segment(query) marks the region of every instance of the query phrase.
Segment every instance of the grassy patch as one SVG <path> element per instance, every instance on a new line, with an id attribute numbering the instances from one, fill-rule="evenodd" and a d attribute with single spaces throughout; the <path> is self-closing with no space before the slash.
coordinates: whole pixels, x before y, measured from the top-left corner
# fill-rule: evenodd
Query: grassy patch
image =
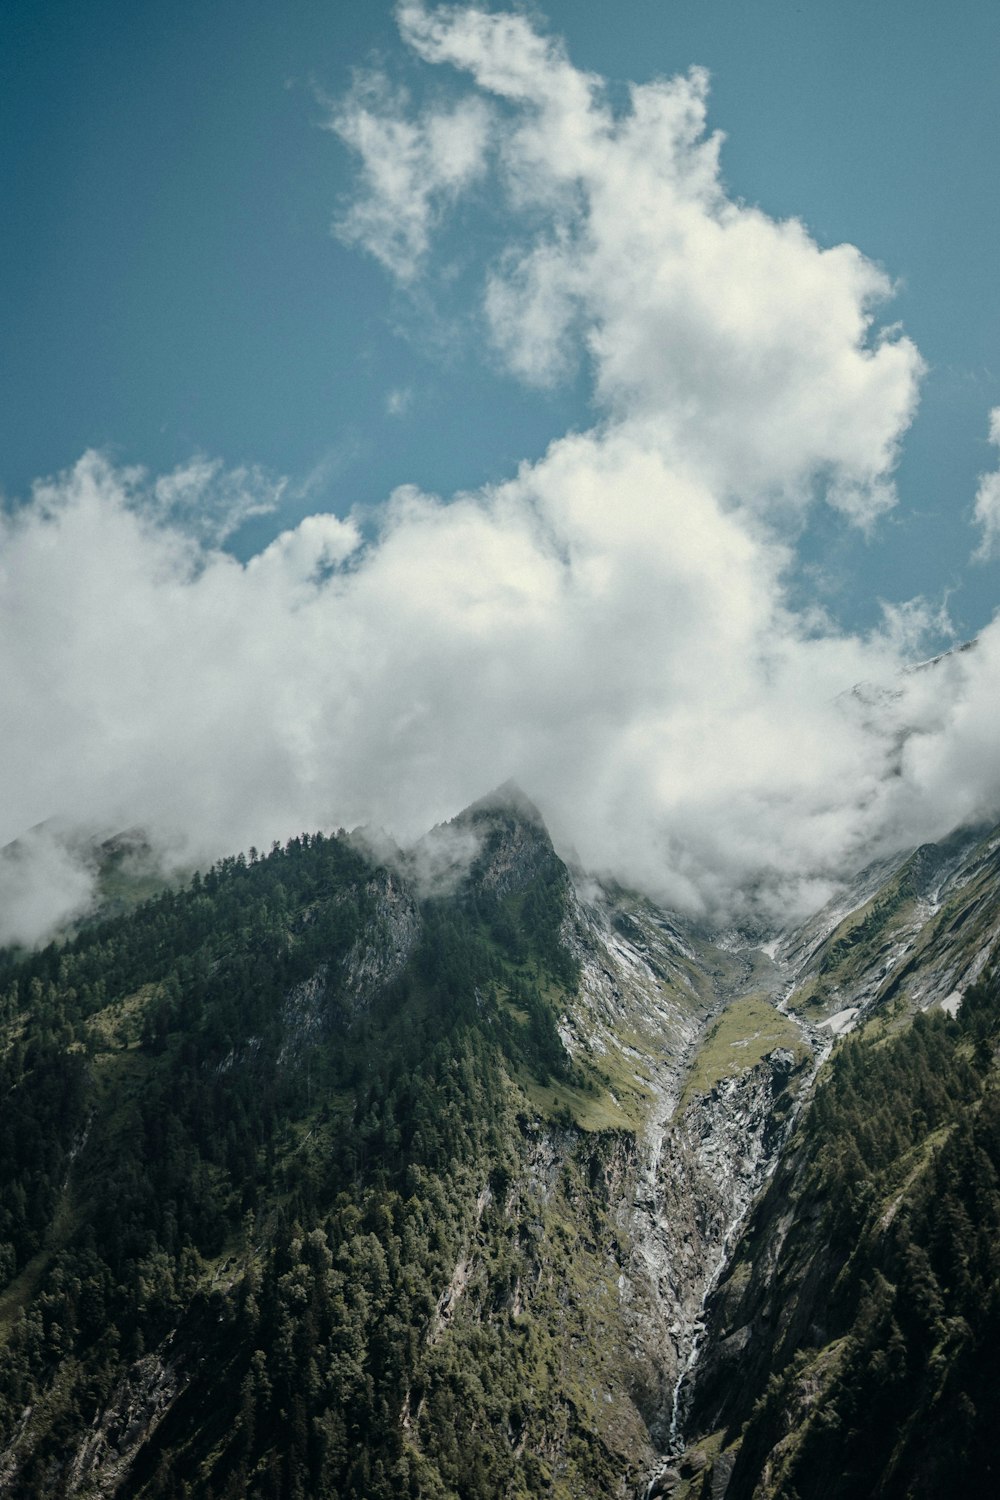
<path id="1" fill-rule="evenodd" d="M 899 1159 L 892 1174 L 893 1186 L 891 1193 L 887 1195 L 884 1209 L 878 1221 L 880 1231 L 885 1233 L 903 1202 L 910 1196 L 917 1181 L 933 1164 L 936 1154 L 955 1130 L 952 1122 L 933 1130 Z"/>
<path id="2" fill-rule="evenodd" d="M 560 1080 L 551 1075 L 544 1083 L 522 1066 L 517 1073 L 517 1080 L 536 1112 L 548 1118 L 574 1124 L 584 1131 L 623 1130 L 635 1131 L 643 1128 L 656 1092 L 650 1081 L 649 1039 L 623 1032 L 618 1046 L 608 1038 L 606 1050 L 576 1053 L 573 1078 Z"/>
<path id="3" fill-rule="evenodd" d="M 87 1019 L 86 1025 L 99 1051 L 111 1051 L 132 1045 L 139 1040 L 143 1015 L 149 1004 L 159 997 L 162 987 L 156 983 L 148 983 L 127 996 L 116 999 Z"/>
<path id="4" fill-rule="evenodd" d="M 587 1132 L 599 1132 L 605 1130 L 634 1129 L 636 1121 L 631 1112 L 626 1110 L 606 1088 L 595 1093 L 551 1077 L 545 1084 L 523 1070 L 518 1076 L 518 1082 L 535 1112 L 543 1116 L 557 1121 L 561 1118 Z M 635 1099 L 639 1098 L 639 1090 L 633 1085 Z"/>
<path id="5" fill-rule="evenodd" d="M 834 1013 L 849 1003 L 848 997 L 863 974 L 872 968 L 914 920 L 917 905 L 908 864 L 865 903 L 845 916 L 820 947 L 818 969 L 796 992 L 791 1003 L 796 1009 Z"/>
<path id="6" fill-rule="evenodd" d="M 696 1440 L 683 1456 L 672 1461 L 670 1466 L 679 1470 L 681 1477 L 680 1484 L 672 1491 L 671 1500 L 699 1500 L 705 1491 L 705 1472 L 712 1466 L 723 1451 L 725 1430 L 721 1429 Z M 705 1461 L 704 1467 L 699 1463 L 702 1457 Z"/>
<path id="7" fill-rule="evenodd" d="M 749 1070 L 778 1047 L 787 1047 L 799 1060 L 807 1054 L 796 1024 L 777 1010 L 763 994 L 751 994 L 734 1001 L 710 1028 L 696 1055 L 681 1098 L 680 1107 L 684 1107 L 693 1095 L 707 1093 L 720 1082 Z"/>

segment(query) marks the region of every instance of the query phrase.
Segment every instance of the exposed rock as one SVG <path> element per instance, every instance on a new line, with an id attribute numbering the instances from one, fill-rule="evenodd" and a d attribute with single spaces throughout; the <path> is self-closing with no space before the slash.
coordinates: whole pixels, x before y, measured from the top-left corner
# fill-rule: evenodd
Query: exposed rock
<path id="1" fill-rule="evenodd" d="M 713 1464 L 710 1477 L 710 1500 L 724 1500 L 728 1490 L 735 1466 L 736 1458 L 736 1451 L 728 1451 L 719 1454 Z"/>
<path id="2" fill-rule="evenodd" d="M 365 1009 L 375 997 L 401 974 L 416 946 L 420 933 L 420 918 L 415 899 L 408 885 L 395 873 L 384 869 L 379 871 L 366 883 L 365 896 L 374 906 L 372 918 L 344 961 L 342 973 L 342 991 L 353 1011 Z"/>
<path id="3" fill-rule="evenodd" d="M 284 1039 L 279 1059 L 284 1065 L 308 1051 L 336 1020 L 346 1022 L 369 1006 L 374 998 L 402 973 L 420 938 L 420 916 L 413 893 L 399 875 L 381 868 L 366 882 L 363 894 L 372 912 L 361 935 L 342 962 L 334 969 L 327 961 L 319 964 L 313 974 L 293 987 L 286 996 L 283 1011 Z"/>
<path id="4" fill-rule="evenodd" d="M 545 867 L 554 863 L 556 859 L 549 837 L 541 824 L 535 824 L 516 818 L 490 814 L 489 818 L 492 826 L 481 851 L 470 872 L 473 884 L 496 897 L 501 898 L 528 887 Z"/>
<path id="5" fill-rule="evenodd" d="M 791 1005 L 807 1002 L 810 1014 L 830 1025 L 854 1009 L 853 1025 L 899 999 L 912 1009 L 926 1009 L 960 994 L 977 979 L 997 947 L 998 931 L 994 919 L 996 886 L 1000 871 L 1000 837 L 995 830 L 961 828 L 938 844 L 924 844 L 903 859 L 897 856 L 879 860 L 862 871 L 841 894 L 777 944 L 777 959 L 795 977 Z"/>
<path id="6" fill-rule="evenodd" d="M 180 1390 L 181 1383 L 175 1369 L 157 1354 L 151 1354 L 134 1363 L 106 1406 L 96 1417 L 90 1430 L 69 1462 L 63 1495 L 111 1496 L 121 1492 L 134 1459 L 161 1421 Z"/>
<path id="7" fill-rule="evenodd" d="M 681 1482 L 681 1475 L 676 1469 L 669 1467 L 660 1471 L 651 1482 L 646 1492 L 647 1500 L 657 1500 L 657 1497 L 670 1496 Z"/>
<path id="8" fill-rule="evenodd" d="M 287 994 L 282 1014 L 284 1041 L 278 1058 L 281 1063 L 286 1063 L 319 1040 L 328 1022 L 328 966 L 323 962 L 311 976 L 293 987 Z"/>
<path id="9" fill-rule="evenodd" d="M 675 1446 L 682 1433 L 686 1394 L 681 1384 L 695 1362 L 703 1330 L 704 1303 L 723 1268 L 735 1236 L 771 1166 L 781 1137 L 774 1110 L 775 1096 L 784 1089 L 794 1058 L 782 1048 L 748 1071 L 719 1083 L 706 1095 L 696 1096 L 680 1116 L 671 1121 L 637 1191 L 632 1217 L 633 1249 L 625 1293 L 638 1298 L 636 1338 L 645 1343 L 659 1374 L 644 1411 L 653 1439 L 664 1449 Z"/>

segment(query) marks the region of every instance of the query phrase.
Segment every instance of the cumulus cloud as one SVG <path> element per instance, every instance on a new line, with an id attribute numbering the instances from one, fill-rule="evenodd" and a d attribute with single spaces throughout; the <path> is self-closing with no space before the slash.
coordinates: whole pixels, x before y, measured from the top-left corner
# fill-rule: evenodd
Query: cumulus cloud
<path id="1" fill-rule="evenodd" d="M 853 520 L 866 525 L 895 502 L 891 473 L 902 434 L 913 416 L 922 364 L 916 347 L 894 327 L 874 332 L 875 313 L 893 290 L 886 274 L 850 244 L 821 249 L 797 220 L 779 222 L 725 194 L 719 171 L 720 135 L 706 132 L 708 77 L 704 70 L 631 88 L 627 109 L 615 113 L 601 79 L 573 68 L 560 44 L 539 35 L 524 16 L 445 7 L 430 10 L 409 0 L 398 9 L 402 34 L 420 58 L 470 75 L 476 91 L 465 102 L 490 106 L 493 152 L 476 156 L 479 169 L 493 160 L 509 243 L 484 273 L 483 313 L 495 345 L 514 374 L 540 384 L 552 384 L 582 348 L 592 362 L 596 399 L 611 418 L 646 424 L 645 442 L 656 440 L 676 463 L 691 464 L 721 492 L 759 503 L 807 503 L 815 488 Z M 363 181 L 354 213 L 421 224 L 420 252 L 427 249 L 426 195 L 435 175 L 399 172 L 384 193 L 362 145 Z M 430 112 L 405 126 L 423 140 L 438 117 Z M 404 129 L 395 103 L 380 116 L 387 134 Z M 413 256 L 405 256 L 402 271 L 412 274 Z"/>
<path id="2" fill-rule="evenodd" d="M 405 281 L 418 277 L 448 202 L 488 167 L 504 197 L 508 241 L 483 270 L 481 311 L 507 364 L 525 380 L 553 380 L 576 357 L 590 360 L 599 414 L 592 431 L 565 435 L 507 482 L 444 500 L 404 485 L 362 526 L 353 518 L 313 515 L 241 564 L 180 503 L 200 478 L 157 481 L 91 453 L 5 518 L 0 536 L 0 695 L 9 719 L 3 739 L 4 840 L 60 811 L 112 828 L 140 826 L 180 865 L 317 826 L 384 826 L 404 845 L 511 776 L 539 803 L 557 840 L 593 871 L 613 875 L 671 904 L 715 917 L 806 912 L 852 865 L 997 809 L 1000 627 L 930 671 L 903 673 L 935 620 L 919 604 L 887 609 L 883 627 L 864 636 L 839 630 L 818 608 L 793 607 L 787 587 L 801 515 L 823 496 L 851 521 L 868 525 L 892 499 L 892 463 L 915 404 L 921 359 L 906 338 L 873 336 L 874 307 L 891 290 L 884 274 L 850 246 L 821 250 L 795 221 L 781 224 L 726 197 L 718 173 L 718 138 L 705 135 L 706 79 L 699 73 L 634 89 L 627 110 L 613 112 L 602 86 L 522 16 L 402 5 L 402 34 L 423 62 L 464 70 L 474 94 L 411 120 L 399 95 L 366 85 L 343 104 L 337 129 L 362 157 L 358 193 L 342 229 Z M 223 485 L 236 515 L 261 492 L 247 472 Z M 39 931 L 78 898 L 55 883 Z M 458 118 L 473 122 L 464 156 L 448 134 Z"/>
<path id="3" fill-rule="evenodd" d="M 974 521 L 981 529 L 981 543 L 972 556 L 975 561 L 984 562 L 1000 558 L 1000 471 L 994 471 L 980 477 L 974 507 Z M 990 412 L 989 431 L 989 441 L 995 446 L 1000 447 L 1000 406 Z"/>
<path id="4" fill-rule="evenodd" d="M 568 436 L 507 484 L 445 503 L 409 488 L 392 495 L 369 542 L 350 520 L 311 516 L 244 565 L 136 505 L 135 481 L 91 454 L 4 524 L 0 690 L 10 721 L 4 740 L 5 838 L 64 810 L 110 829 L 140 825 L 182 865 L 315 826 L 382 824 L 406 843 L 511 773 L 539 799 L 557 838 L 593 869 L 611 872 L 691 910 L 733 909 L 750 886 L 771 906 L 819 901 L 838 872 L 882 842 L 932 833 L 941 816 L 966 815 L 996 791 L 988 724 L 976 707 L 992 646 L 956 665 L 944 692 L 916 677 L 874 715 L 840 690 L 859 679 L 894 680 L 900 657 L 891 630 L 866 640 L 818 630 L 782 603 L 783 546 L 752 531 L 705 486 L 673 474 L 660 454 L 624 432 Z M 976 776 L 963 758 L 961 791 L 949 786 L 947 704 L 959 705 L 984 759 Z M 49 884 L 57 910 L 76 906 L 78 889 Z M 922 742 L 901 769 L 898 743 Z"/>

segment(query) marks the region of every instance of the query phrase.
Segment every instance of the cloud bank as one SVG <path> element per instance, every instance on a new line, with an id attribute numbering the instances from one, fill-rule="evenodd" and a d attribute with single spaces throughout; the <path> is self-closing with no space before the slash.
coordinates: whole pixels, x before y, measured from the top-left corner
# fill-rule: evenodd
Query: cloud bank
<path id="1" fill-rule="evenodd" d="M 318 826 L 377 824 L 406 842 L 511 776 L 541 805 L 558 843 L 594 872 L 612 874 L 673 905 L 714 917 L 804 912 L 824 900 L 839 876 L 876 853 L 934 836 L 1000 805 L 1000 629 L 991 625 L 975 649 L 909 674 L 927 617 L 918 605 L 887 610 L 884 628 L 865 637 L 840 630 L 817 608 L 793 607 L 787 585 L 797 536 L 810 506 L 832 505 L 846 525 L 872 526 L 894 502 L 893 465 L 916 404 L 922 360 L 910 340 L 875 324 L 891 284 L 855 247 L 820 248 L 797 221 L 779 223 L 727 196 L 718 168 L 719 137 L 706 133 L 706 78 L 701 72 L 633 88 L 624 109 L 522 16 L 403 3 L 397 15 L 410 51 L 460 92 L 421 111 L 383 79 L 361 78 L 330 121 L 359 161 L 357 198 L 341 212 L 338 231 L 410 287 L 432 272 L 436 236 L 466 192 L 490 198 L 503 236 L 481 268 L 476 316 L 513 376 L 543 386 L 584 361 L 593 379 L 595 426 L 560 438 L 507 482 L 444 500 L 403 486 L 370 523 L 312 515 L 244 565 L 220 546 L 233 520 L 280 499 L 280 481 L 204 463 L 158 481 L 91 453 L 3 518 L 0 536 L 0 680 L 4 800 L 0 844 L 56 813 L 114 829 L 140 825 L 181 865 Z M 47 882 L 41 860 L 38 890 L 18 903 L 0 898 L 0 937 L 34 940 L 81 899 L 69 876 Z"/>

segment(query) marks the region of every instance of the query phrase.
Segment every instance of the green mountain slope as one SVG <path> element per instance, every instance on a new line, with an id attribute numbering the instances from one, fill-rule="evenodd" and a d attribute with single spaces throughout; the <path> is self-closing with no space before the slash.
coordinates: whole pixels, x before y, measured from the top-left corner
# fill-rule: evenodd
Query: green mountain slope
<path id="1" fill-rule="evenodd" d="M 902 1033 L 852 1037 L 839 1048 L 797 1139 L 762 1201 L 710 1309 L 713 1341 L 698 1380 L 689 1430 L 717 1429 L 710 1445 L 727 1451 L 732 1470 L 725 1496 L 894 1497 L 990 1492 L 1000 1388 L 996 1351 L 1000 1328 L 1000 982 L 995 976 L 968 991 L 958 1018 L 922 1016 Z"/>
<path id="2" fill-rule="evenodd" d="M 262 858 L 251 852 L 37 954 L 0 953 L 0 1492 L 16 1497 L 270 1497 L 463 1500 L 533 1497 L 933 1495 L 989 1476 L 997 1284 L 996 986 L 981 976 L 997 937 L 996 836 L 966 835 L 864 873 L 839 904 L 763 950 L 734 932 L 717 939 L 632 893 L 569 875 L 530 802 L 507 786 L 408 851 L 372 849 L 362 836 L 298 837 Z M 825 1019 L 849 1010 L 856 1033 L 835 1046 Z"/>
<path id="3" fill-rule="evenodd" d="M 501 1197 L 520 1148 L 518 1071 L 596 1095 L 601 1083 L 569 1062 L 556 1030 L 557 1001 L 576 973 L 558 937 L 567 879 L 545 836 L 515 819 L 488 814 L 479 860 L 458 897 L 419 902 L 396 873 L 373 867 L 347 838 L 294 840 L 262 861 L 228 860 L 185 893 L 164 893 L 133 916 L 86 932 L 69 945 L 8 966 L 0 981 L 6 1011 L 0 1255 L 8 1284 L 0 1302 L 6 1494 L 115 1492 L 116 1475 L 128 1494 L 395 1494 L 413 1482 L 422 1493 L 476 1490 L 498 1461 L 494 1437 L 456 1445 L 454 1418 L 469 1402 L 455 1336 L 421 1342 L 417 1331 L 444 1318 L 462 1248 Z M 516 1218 L 510 1253 L 490 1268 L 485 1294 L 503 1301 L 526 1253 Z M 530 1464 L 510 1459 L 504 1424 L 528 1420 L 512 1411 L 500 1423 L 513 1493 L 530 1484 Z"/>
<path id="4" fill-rule="evenodd" d="M 665 1328 L 700 1292 L 696 1281 L 661 1292 L 676 1247 L 663 1238 L 662 1128 L 652 1128 L 678 1097 L 688 1055 L 713 1014 L 752 969 L 620 891 L 583 907 L 531 804 L 508 788 L 432 835 L 432 846 L 379 865 L 357 838 L 300 837 L 262 857 L 227 859 L 184 891 L 166 890 L 131 914 L 86 928 L 64 945 L 0 959 L 3 1112 L 0 1138 L 0 1489 L 13 1496 L 580 1496 L 635 1493 L 662 1446 L 683 1336 Z M 710 1257 L 730 1208 L 716 1182 L 709 1224 L 696 1224 L 697 1204 L 680 1204 L 673 1229 L 687 1256 Z M 763 1046 L 747 1061 L 758 1097 L 771 1086 Z M 698 1139 L 678 1142 L 690 1183 L 699 1184 Z"/>
<path id="5" fill-rule="evenodd" d="M 810 949 L 789 1002 L 807 1012 L 821 1003 L 827 975 L 837 982 L 826 1009 L 849 1005 L 856 1031 L 838 1044 L 708 1307 L 704 1352 L 694 1378 L 686 1426 L 699 1466 L 679 1474 L 674 1495 L 840 1500 L 856 1497 L 941 1497 L 994 1487 L 993 1435 L 1000 1419 L 1000 1372 L 995 1353 L 1000 1329 L 1000 971 L 988 964 L 999 933 L 996 833 L 917 850 L 850 914 L 786 941 Z"/>
<path id="6" fill-rule="evenodd" d="M 882 861 L 861 874 L 852 889 L 779 944 L 778 958 L 791 966 L 796 978 L 790 1004 L 813 1023 L 849 1008 L 871 1015 L 892 1006 L 905 1013 L 954 1001 L 978 977 L 998 944 L 997 893 L 1000 876 L 1000 831 L 963 829 L 938 844 L 923 845 L 901 860 Z"/>

